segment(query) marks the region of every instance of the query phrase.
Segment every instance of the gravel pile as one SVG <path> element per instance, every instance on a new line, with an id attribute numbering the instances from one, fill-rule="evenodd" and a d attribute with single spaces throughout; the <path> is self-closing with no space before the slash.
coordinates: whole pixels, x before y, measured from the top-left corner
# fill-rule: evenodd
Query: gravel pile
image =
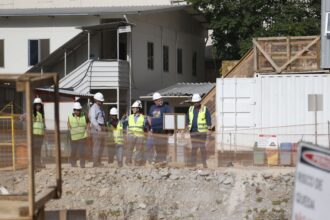
<path id="1" fill-rule="evenodd" d="M 265 219 L 269 220 L 290 219 L 294 179 L 294 168 L 241 168 L 213 169 L 163 168 L 129 167 L 117 168 L 113 167 L 91 168 L 73 168 L 64 166 L 63 171 L 63 193 L 61 199 L 49 202 L 46 207 L 47 210 L 76 209 L 87 209 L 88 219 L 151 219 L 205 219 L 209 220 L 216 219 L 228 220 L 237 219 Z M 0 186 L 5 187 L 8 191 L 17 193 L 26 191 L 27 183 L 27 174 L 23 172 L 5 173 L 0 179 Z M 36 173 L 37 187 L 36 192 L 39 193 L 48 186 L 52 184 L 55 177 L 55 172 L 49 168 Z"/>

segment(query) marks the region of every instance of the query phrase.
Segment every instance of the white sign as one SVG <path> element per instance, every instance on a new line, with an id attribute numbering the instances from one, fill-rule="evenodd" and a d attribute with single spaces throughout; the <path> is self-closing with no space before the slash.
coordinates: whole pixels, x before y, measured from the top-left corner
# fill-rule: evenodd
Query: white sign
<path id="1" fill-rule="evenodd" d="M 122 26 L 124 27 L 119 27 L 118 29 L 118 33 L 127 33 L 131 32 L 131 26 Z"/>
<path id="2" fill-rule="evenodd" d="M 177 129 L 180 130 L 184 130 L 186 127 L 186 115 L 184 114 L 179 114 L 175 115 L 177 116 Z"/>
<path id="3" fill-rule="evenodd" d="M 276 149 L 278 149 L 278 147 L 277 136 L 275 135 L 259 134 L 258 144 L 258 148 Z"/>
<path id="4" fill-rule="evenodd" d="M 174 129 L 180 130 L 184 130 L 186 127 L 186 115 L 184 114 L 166 113 L 164 115 L 164 122 L 163 129 L 166 130 L 176 130 Z"/>
<path id="5" fill-rule="evenodd" d="M 295 187 L 293 205 L 292 220 L 328 220 L 330 215 L 330 208 L 329 210 L 330 198 L 330 151 L 324 148 L 312 146 L 311 144 L 303 143 L 299 143 L 299 153 L 298 157 L 295 181 Z"/>
<path id="6" fill-rule="evenodd" d="M 164 114 L 164 130 L 174 130 L 175 128 L 175 114 Z"/>
<path id="7" fill-rule="evenodd" d="M 308 111 L 323 111 L 323 95 L 321 94 L 309 94 L 308 97 Z"/>

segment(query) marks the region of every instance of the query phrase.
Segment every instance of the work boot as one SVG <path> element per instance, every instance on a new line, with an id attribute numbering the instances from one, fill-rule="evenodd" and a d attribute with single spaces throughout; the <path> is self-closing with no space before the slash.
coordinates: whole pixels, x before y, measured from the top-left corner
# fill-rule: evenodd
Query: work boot
<path id="1" fill-rule="evenodd" d="M 123 167 L 123 162 L 122 161 L 118 161 L 118 167 Z"/>
<path id="2" fill-rule="evenodd" d="M 101 163 L 97 162 L 93 164 L 93 167 L 103 167 L 105 166 Z"/>
<path id="3" fill-rule="evenodd" d="M 130 159 L 126 159 L 125 163 L 127 166 L 131 166 L 132 164 L 132 160 Z"/>

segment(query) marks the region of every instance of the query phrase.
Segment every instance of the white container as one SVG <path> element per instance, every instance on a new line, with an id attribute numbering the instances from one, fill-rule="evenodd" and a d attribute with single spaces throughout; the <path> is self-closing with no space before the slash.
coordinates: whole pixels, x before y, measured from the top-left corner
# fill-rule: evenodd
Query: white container
<path id="1" fill-rule="evenodd" d="M 278 143 L 285 142 L 291 142 L 295 143 L 301 140 L 315 142 L 315 112 L 308 111 L 308 94 L 319 94 L 323 95 L 323 111 L 317 112 L 318 126 L 318 138 L 317 140 L 319 145 L 328 146 L 328 126 L 327 124 L 330 119 L 330 74 L 296 74 L 284 75 L 280 75 L 257 75 L 253 78 L 233 78 L 217 79 L 216 106 L 217 123 L 216 128 L 217 134 L 216 138 L 217 148 L 220 150 L 251 150 L 257 141 L 260 134 L 277 135 Z"/>

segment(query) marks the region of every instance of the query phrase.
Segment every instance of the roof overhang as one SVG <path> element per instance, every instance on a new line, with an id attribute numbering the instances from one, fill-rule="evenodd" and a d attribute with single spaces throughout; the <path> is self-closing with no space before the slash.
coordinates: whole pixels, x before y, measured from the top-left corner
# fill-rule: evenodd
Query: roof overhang
<path id="1" fill-rule="evenodd" d="M 154 5 L 136 6 L 132 6 L 92 7 L 71 7 L 63 8 L 58 7 L 48 8 L 34 8 L 12 9 L 0 9 L 0 17 L 41 17 L 72 16 L 105 16 L 136 15 L 140 15 L 145 14 L 167 12 L 181 10 L 185 11 L 200 23 L 205 28 L 209 28 L 209 24 L 203 14 L 191 5 L 185 4 L 180 5 Z"/>
<path id="2" fill-rule="evenodd" d="M 0 17 L 8 17 L 31 16 L 90 16 L 113 15 L 136 14 L 162 12 L 167 11 L 184 9 L 190 6 L 186 5 L 145 5 L 143 6 L 114 6 L 108 7 L 110 6 L 104 7 L 68 7 L 62 8 L 58 7 L 48 8 L 32 8 L 10 9 L 0 9 Z"/>
<path id="3" fill-rule="evenodd" d="M 129 23 L 122 21 L 118 21 L 120 22 L 103 23 L 103 24 L 92 25 L 79 27 L 76 28 L 81 29 L 85 31 L 92 31 L 109 30 L 115 30 L 119 28 L 117 27 L 126 26 L 134 26 L 134 24 Z"/>
<path id="4" fill-rule="evenodd" d="M 206 82 L 202 83 L 187 83 L 181 82 L 183 83 L 177 83 L 168 87 L 162 89 L 154 92 L 159 92 L 165 100 L 166 99 L 189 99 L 189 101 L 193 94 L 197 93 L 201 95 L 201 96 L 205 96 L 207 94 L 214 88 L 215 84 L 215 83 Z M 138 97 L 142 100 L 152 100 L 152 97 L 153 93 L 151 93 Z"/>
<path id="5" fill-rule="evenodd" d="M 162 96 L 163 99 L 184 99 L 191 98 L 191 96 Z M 140 96 L 140 99 L 142 100 L 149 101 L 147 100 L 152 100 L 152 95 L 148 95 L 144 96 Z"/>
<path id="6" fill-rule="evenodd" d="M 87 98 L 92 98 L 93 96 L 93 94 L 84 94 L 75 92 L 71 90 L 61 89 L 59 89 L 58 92 L 60 96 L 68 97 L 72 97 Z M 50 88 L 36 88 L 36 92 L 42 94 L 52 94 L 54 93 L 54 89 Z"/>

